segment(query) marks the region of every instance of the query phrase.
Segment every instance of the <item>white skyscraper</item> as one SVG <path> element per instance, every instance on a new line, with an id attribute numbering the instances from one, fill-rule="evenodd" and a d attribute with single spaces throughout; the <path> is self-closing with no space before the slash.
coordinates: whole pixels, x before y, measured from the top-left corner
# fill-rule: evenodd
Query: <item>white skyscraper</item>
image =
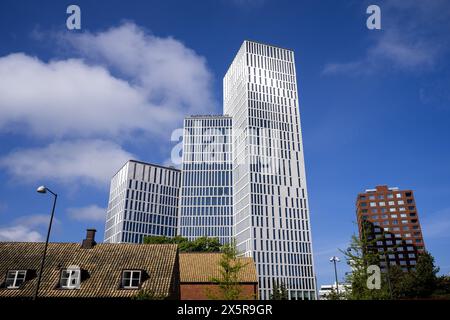
<path id="1" fill-rule="evenodd" d="M 227 116 L 217 116 L 195 116 L 187 117 L 184 122 L 183 153 L 179 229 L 179 234 L 191 240 L 204 236 L 219 238 L 221 244 L 230 243 L 232 235 L 232 158 L 231 141 L 232 119 Z"/>
<path id="2" fill-rule="evenodd" d="M 293 51 L 250 41 L 244 41 L 226 74 L 223 81 L 224 95 L 224 114 L 230 115 L 233 119 L 233 231 L 239 251 L 255 260 L 259 277 L 260 299 L 269 299 L 275 281 L 284 283 L 288 290 L 290 299 L 316 299 L 316 288 L 311 239 L 311 234 L 299 110 L 294 55 Z"/>
<path id="3" fill-rule="evenodd" d="M 115 243 L 142 243 L 144 236 L 165 236 L 172 237 L 176 235 L 179 198 L 180 179 L 181 175 L 180 170 L 133 160 L 130 160 L 115 174 L 111 181 L 110 192 L 105 229 L 105 237 L 104 242 Z"/>

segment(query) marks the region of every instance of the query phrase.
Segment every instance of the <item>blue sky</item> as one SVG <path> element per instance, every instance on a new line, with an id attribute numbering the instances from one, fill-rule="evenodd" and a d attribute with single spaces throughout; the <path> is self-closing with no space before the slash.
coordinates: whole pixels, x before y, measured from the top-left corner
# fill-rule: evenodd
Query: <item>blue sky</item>
<path id="1" fill-rule="evenodd" d="M 66 7 L 73 2 L 59 1 L 7 1 L 0 2 L 0 180 L 0 240 L 42 240 L 52 199 L 34 192 L 37 185 L 46 184 L 59 195 L 52 241 L 81 241 L 88 226 L 98 228 L 98 238 L 103 238 L 103 217 L 108 198 L 109 179 L 123 162 L 130 157 L 145 161 L 167 164 L 175 143 L 170 138 L 172 130 L 180 127 L 182 116 L 197 113 L 222 113 L 222 78 L 244 38 L 295 49 L 317 277 L 320 284 L 333 282 L 333 269 L 328 260 L 331 255 L 341 255 L 336 248 L 344 248 L 355 231 L 355 205 L 356 193 L 381 184 L 414 190 L 427 248 L 435 257 L 443 273 L 450 273 L 448 248 L 450 237 L 450 42 L 450 4 L 446 1 L 316 1 L 226 0 L 204 1 L 77 1 L 82 13 L 82 31 L 68 31 L 65 27 Z M 365 10 L 369 4 L 379 4 L 382 14 L 382 30 L 367 30 Z M 341 262 L 339 268 L 342 276 L 346 265 Z"/>

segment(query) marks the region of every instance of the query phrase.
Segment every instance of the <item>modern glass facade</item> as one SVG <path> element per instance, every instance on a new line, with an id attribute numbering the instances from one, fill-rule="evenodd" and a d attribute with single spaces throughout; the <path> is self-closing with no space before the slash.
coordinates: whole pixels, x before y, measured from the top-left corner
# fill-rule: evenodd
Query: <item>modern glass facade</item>
<path id="1" fill-rule="evenodd" d="M 192 240 L 202 236 L 217 237 L 221 243 L 229 243 L 232 236 L 232 206 L 231 141 L 232 119 L 227 116 L 192 116 L 186 118 L 184 123 L 183 154 L 179 231 L 180 235 Z"/>
<path id="2" fill-rule="evenodd" d="M 317 299 L 311 237 L 311 233 L 300 121 L 294 55 L 294 51 L 245 40 L 223 79 L 224 97 L 224 113 L 233 117 L 233 234 L 236 240 L 237 248 L 243 255 L 253 257 L 256 263 L 259 279 L 260 299 L 269 299 L 274 281 L 285 284 L 288 289 L 290 299 Z"/>
<path id="3" fill-rule="evenodd" d="M 180 170 L 142 162 L 130 160 L 115 174 L 111 181 L 110 192 L 105 229 L 105 237 L 104 242 L 115 243 L 142 243 L 144 236 L 165 236 L 172 237 L 176 235 L 179 198 L 179 192 L 181 176 Z"/>

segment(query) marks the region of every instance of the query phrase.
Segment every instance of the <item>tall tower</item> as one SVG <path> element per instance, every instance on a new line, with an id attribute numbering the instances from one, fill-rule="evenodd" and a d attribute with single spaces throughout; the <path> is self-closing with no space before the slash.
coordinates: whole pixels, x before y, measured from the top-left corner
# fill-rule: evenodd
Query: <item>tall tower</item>
<path id="1" fill-rule="evenodd" d="M 311 235 L 302 138 L 300 123 L 294 54 L 291 50 L 249 41 L 244 41 L 227 72 L 223 81 L 224 97 L 224 113 L 233 117 L 233 231 L 239 252 L 255 259 L 259 278 L 260 298 L 269 300 L 274 281 L 285 284 L 288 290 L 290 299 L 316 299 L 316 288 L 311 239 Z"/>
<path id="2" fill-rule="evenodd" d="M 105 237 L 104 242 L 115 243 L 143 243 L 143 236 L 165 236 L 172 237 L 176 235 L 181 171 L 176 169 L 134 160 L 129 160 L 114 176 L 111 180 L 110 192 L 105 229 Z"/>
<path id="3" fill-rule="evenodd" d="M 204 236 L 219 238 L 222 244 L 231 242 L 232 232 L 232 159 L 231 141 L 232 120 L 229 116 L 215 115 L 188 116 L 184 122 L 183 153 L 179 227 L 179 234 L 191 240 Z"/>

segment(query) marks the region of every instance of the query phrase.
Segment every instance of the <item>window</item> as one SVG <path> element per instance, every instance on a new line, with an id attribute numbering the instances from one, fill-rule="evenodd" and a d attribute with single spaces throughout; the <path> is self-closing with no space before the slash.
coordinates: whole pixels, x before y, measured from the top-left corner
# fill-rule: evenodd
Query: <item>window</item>
<path id="1" fill-rule="evenodd" d="M 401 198 L 402 197 L 401 193 L 397 193 L 396 196 L 396 198 Z"/>
<path id="2" fill-rule="evenodd" d="M 60 287 L 63 289 L 79 289 L 81 281 L 81 275 L 80 268 L 76 266 L 71 266 L 66 269 L 61 270 Z"/>
<path id="3" fill-rule="evenodd" d="M 138 289 L 141 281 L 141 271 L 139 270 L 124 270 L 122 276 L 122 288 L 129 289 Z"/>
<path id="4" fill-rule="evenodd" d="M 11 289 L 17 289 L 25 282 L 26 276 L 26 270 L 10 270 L 7 272 L 6 283 L 6 288 Z"/>
<path id="5" fill-rule="evenodd" d="M 370 206 L 373 207 L 377 206 L 376 205 L 376 203 L 374 202 L 370 202 Z"/>

